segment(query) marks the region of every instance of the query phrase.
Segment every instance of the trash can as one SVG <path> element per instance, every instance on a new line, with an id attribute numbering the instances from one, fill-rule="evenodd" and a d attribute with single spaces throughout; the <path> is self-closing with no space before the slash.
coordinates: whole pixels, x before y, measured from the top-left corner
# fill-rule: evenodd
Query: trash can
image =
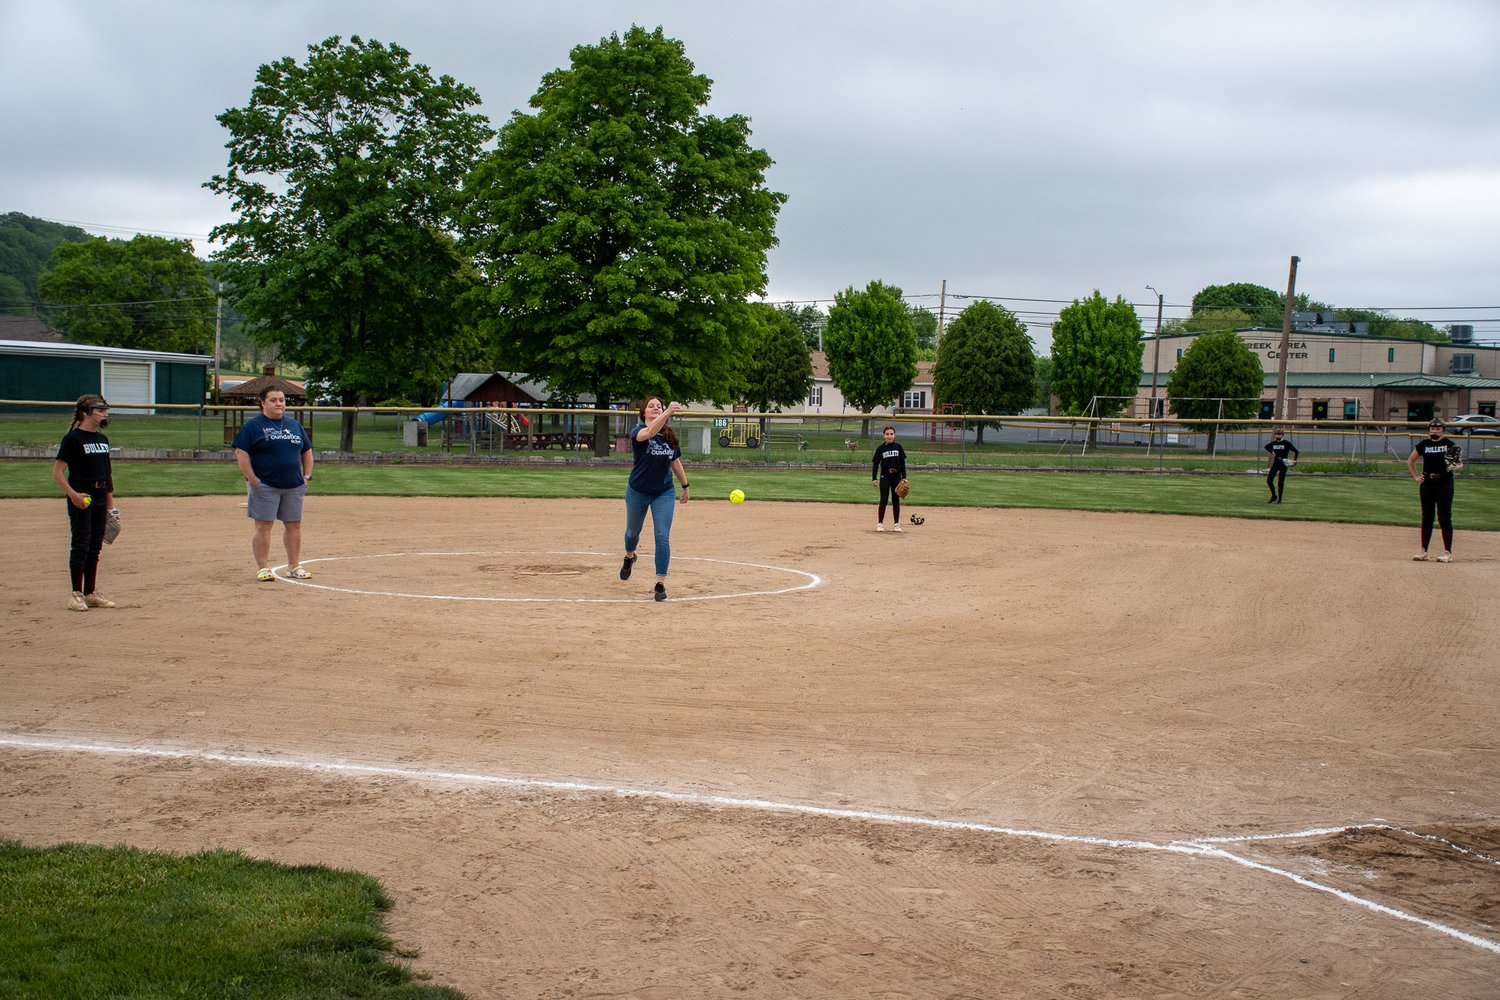
<path id="1" fill-rule="evenodd" d="M 418 419 L 410 419 L 403 424 L 403 444 L 411 447 L 426 447 L 428 443 L 428 424 Z"/>

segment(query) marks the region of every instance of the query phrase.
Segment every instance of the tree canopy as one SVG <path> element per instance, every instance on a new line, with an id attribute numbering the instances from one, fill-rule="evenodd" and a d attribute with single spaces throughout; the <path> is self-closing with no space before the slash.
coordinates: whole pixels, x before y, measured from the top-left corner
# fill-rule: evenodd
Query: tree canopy
<path id="1" fill-rule="evenodd" d="M 821 339 L 827 315 L 813 305 L 787 302 L 776 307 L 795 323 L 803 335 L 809 351 L 822 350 Z"/>
<path id="2" fill-rule="evenodd" d="M 634 26 L 628 32 L 572 49 L 569 67 L 547 73 L 530 103 L 536 114 L 517 112 L 501 130 L 498 148 L 473 173 L 467 224 L 477 260 L 489 279 L 490 328 L 505 355 L 563 391 L 590 391 L 601 403 L 647 395 L 728 401 L 741 381 L 752 332 L 747 297 L 765 291 L 767 253 L 775 245 L 774 222 L 785 196 L 766 187 L 769 154 L 749 145 L 749 121 L 741 115 L 708 116 L 711 80 L 695 71 L 680 41 Z"/>
<path id="3" fill-rule="evenodd" d="M 1062 309 L 1052 327 L 1053 389 L 1064 412 L 1079 415 L 1097 398 L 1098 405 L 1095 415 L 1102 417 L 1117 415 L 1128 400 L 1138 392 L 1142 367 L 1142 331 L 1133 306 L 1120 297 L 1110 303 L 1096 289 L 1088 299 L 1077 300 Z"/>
<path id="4" fill-rule="evenodd" d="M 824 345 L 831 380 L 851 404 L 862 413 L 897 400 L 913 383 L 917 373 L 915 332 L 910 311 L 904 305 L 900 288 L 873 281 L 862 291 L 851 287 L 836 294 L 824 335 Z M 868 434 L 867 419 L 861 433 Z"/>
<path id="5" fill-rule="evenodd" d="M 465 110 L 480 102 L 475 90 L 412 62 L 408 50 L 352 35 L 347 43 L 336 36 L 309 47 L 305 63 L 286 58 L 260 67 L 248 105 L 221 113 L 217 120 L 230 132 L 228 169 L 204 185 L 230 198 L 237 219 L 215 228 L 211 236 L 226 245 L 217 255 L 229 296 L 257 333 L 275 343 L 283 359 L 306 366 L 312 378 L 330 383 L 345 403 L 395 397 L 434 398 L 441 380 L 481 357 L 479 337 L 462 308 L 478 278 L 451 234 L 464 180 L 493 132 L 484 116 Z M 353 414 L 346 414 L 339 447 L 352 450 Z"/>
<path id="6" fill-rule="evenodd" d="M 1031 405 L 1036 389 L 1033 346 L 1024 324 L 1011 311 L 981 299 L 972 303 L 947 326 L 933 371 L 935 402 L 942 404 L 957 404 L 967 413 L 1000 414 L 1016 413 Z M 978 426 L 978 443 L 982 443 L 984 424 Z"/>
<path id="7" fill-rule="evenodd" d="M 139 235 L 130 240 L 92 239 L 85 242 L 61 242 L 54 247 L 53 267 L 39 277 L 39 293 L 49 303 L 43 311 L 48 321 L 75 342 L 144 350 L 207 352 L 213 347 L 214 293 L 202 262 L 195 257 L 190 241 Z"/>
<path id="8" fill-rule="evenodd" d="M 1258 356 L 1232 330 L 1206 333 L 1196 337 L 1167 379 L 1166 392 L 1171 410 L 1183 419 L 1247 418 L 1257 414 L 1264 381 L 1264 372 Z M 1212 451 L 1217 427 L 1210 429 L 1209 450 Z"/>
<path id="9" fill-rule="evenodd" d="M 51 262 L 55 248 L 64 243 L 82 243 L 94 238 L 81 228 L 31 217 L 19 212 L 9 212 L 0 216 L 0 309 L 13 314 L 26 314 L 31 312 L 40 296 L 38 281 Z"/>
<path id="10" fill-rule="evenodd" d="M 751 314 L 757 326 L 746 371 L 742 399 L 752 407 L 762 412 L 779 411 L 782 407 L 796 405 L 807 398 L 813 379 L 811 357 L 801 329 L 785 310 L 767 305 L 757 304 L 752 307 Z"/>

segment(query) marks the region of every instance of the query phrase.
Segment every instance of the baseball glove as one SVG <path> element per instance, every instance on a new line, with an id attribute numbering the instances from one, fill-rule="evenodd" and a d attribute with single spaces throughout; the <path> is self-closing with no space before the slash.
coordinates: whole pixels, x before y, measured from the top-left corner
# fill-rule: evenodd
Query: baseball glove
<path id="1" fill-rule="evenodd" d="M 106 544 L 112 544 L 119 535 L 121 527 L 120 512 L 116 507 L 108 512 L 106 524 L 103 535 L 103 542 Z"/>
<path id="2" fill-rule="evenodd" d="M 897 483 L 894 489 L 896 496 L 903 499 L 907 497 L 910 489 L 908 480 L 904 478 Z"/>
<path id="3" fill-rule="evenodd" d="M 1462 449 L 1460 445 L 1455 442 L 1450 442 L 1447 446 L 1447 452 L 1445 458 L 1447 468 L 1450 472 L 1462 465 Z"/>
<path id="4" fill-rule="evenodd" d="M 1286 459 L 1285 464 L 1288 468 L 1296 467 L 1297 462 L 1297 458 L 1293 457 Z"/>

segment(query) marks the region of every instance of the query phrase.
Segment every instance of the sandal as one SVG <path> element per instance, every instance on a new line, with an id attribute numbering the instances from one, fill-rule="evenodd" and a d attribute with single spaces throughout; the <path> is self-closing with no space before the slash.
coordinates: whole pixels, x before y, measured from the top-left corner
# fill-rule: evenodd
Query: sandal
<path id="1" fill-rule="evenodd" d="M 271 569 L 267 568 L 261 568 L 256 575 L 257 582 L 270 582 L 275 580 L 275 575 Z"/>
<path id="2" fill-rule="evenodd" d="M 299 564 L 295 567 L 287 574 L 289 578 L 299 580 L 311 579 L 312 574 Z"/>

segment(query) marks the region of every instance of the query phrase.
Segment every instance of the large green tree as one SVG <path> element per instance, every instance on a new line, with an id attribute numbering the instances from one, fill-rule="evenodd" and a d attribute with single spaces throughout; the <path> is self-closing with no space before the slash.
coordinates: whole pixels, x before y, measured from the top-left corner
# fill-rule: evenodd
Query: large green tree
<path id="1" fill-rule="evenodd" d="M 1264 381 L 1264 372 L 1259 358 L 1236 333 L 1228 330 L 1199 335 L 1177 363 L 1166 382 L 1166 393 L 1172 412 L 1185 419 L 1247 418 L 1257 414 Z M 1218 426 L 1209 425 L 1208 451 L 1214 451 Z"/>
<path id="2" fill-rule="evenodd" d="M 52 268 L 41 275 L 38 285 L 48 321 L 76 342 L 135 349 L 205 352 L 212 350 L 214 321 L 214 294 L 202 262 L 194 256 L 190 241 L 139 235 L 128 241 L 101 239 L 56 244 Z"/>
<path id="3" fill-rule="evenodd" d="M 463 309 L 478 276 L 451 234 L 464 180 L 493 133 L 485 117 L 466 109 L 479 103 L 478 93 L 448 76 L 436 77 L 400 46 L 336 36 L 309 47 L 305 63 L 288 57 L 260 67 L 249 103 L 217 117 L 230 134 L 228 169 L 205 186 L 231 198 L 236 218 L 210 234 L 226 245 L 216 256 L 235 304 L 258 334 L 274 342 L 282 358 L 307 367 L 311 378 L 329 383 L 345 404 L 394 397 L 433 398 L 442 379 L 481 357 L 479 335 Z M 345 414 L 339 448 L 353 450 L 354 414 Z"/>
<path id="4" fill-rule="evenodd" d="M 784 196 L 765 186 L 770 156 L 749 144 L 750 128 L 746 117 L 707 115 L 712 81 L 695 71 L 681 42 L 636 26 L 572 51 L 568 68 L 548 72 L 530 103 L 536 114 L 516 113 L 501 131 L 498 147 L 475 171 L 470 184 L 472 203 L 468 224 L 477 258 L 490 280 L 490 327 L 510 362 L 566 392 L 591 392 L 599 403 L 654 394 L 682 399 L 730 400 L 741 383 L 753 327 L 747 297 L 765 291 L 767 253 L 775 245 L 774 226 Z M 595 428 L 601 454 L 609 447 L 600 415 Z"/>
<path id="5" fill-rule="evenodd" d="M 801 329 L 785 311 L 768 305 L 756 304 L 751 308 L 756 327 L 741 397 L 748 405 L 762 412 L 779 411 L 782 407 L 795 405 L 806 400 L 813 380 L 811 357 Z"/>
<path id="6" fill-rule="evenodd" d="M 836 294 L 824 335 L 824 345 L 831 380 L 840 390 L 846 400 L 866 416 L 872 408 L 896 401 L 914 382 L 917 372 L 915 331 L 910 311 L 903 302 L 901 289 L 872 280 L 863 291 L 851 287 Z M 869 420 L 867 415 L 862 422 L 862 436 L 869 436 Z"/>
<path id="7" fill-rule="evenodd" d="M 1036 390 L 1033 346 L 1025 326 L 1011 311 L 987 301 L 979 300 L 972 303 L 946 327 L 933 372 L 935 401 L 940 404 L 957 403 L 966 413 L 997 414 L 1016 413 L 1030 405 Z M 977 426 L 977 443 L 983 443 L 983 430 L 996 423 L 980 422 Z"/>
<path id="8" fill-rule="evenodd" d="M 1134 307 L 1119 296 L 1111 303 L 1096 289 L 1089 298 L 1075 301 L 1062 309 L 1052 328 L 1053 390 L 1064 413 L 1081 415 L 1094 404 L 1093 415 L 1099 417 L 1115 416 L 1138 391 L 1142 367 L 1142 332 Z"/>
<path id="9" fill-rule="evenodd" d="M 929 358 L 934 357 L 937 346 L 938 326 L 937 316 L 930 310 L 924 307 L 911 307 L 912 316 L 916 341 L 919 353 Z"/>

